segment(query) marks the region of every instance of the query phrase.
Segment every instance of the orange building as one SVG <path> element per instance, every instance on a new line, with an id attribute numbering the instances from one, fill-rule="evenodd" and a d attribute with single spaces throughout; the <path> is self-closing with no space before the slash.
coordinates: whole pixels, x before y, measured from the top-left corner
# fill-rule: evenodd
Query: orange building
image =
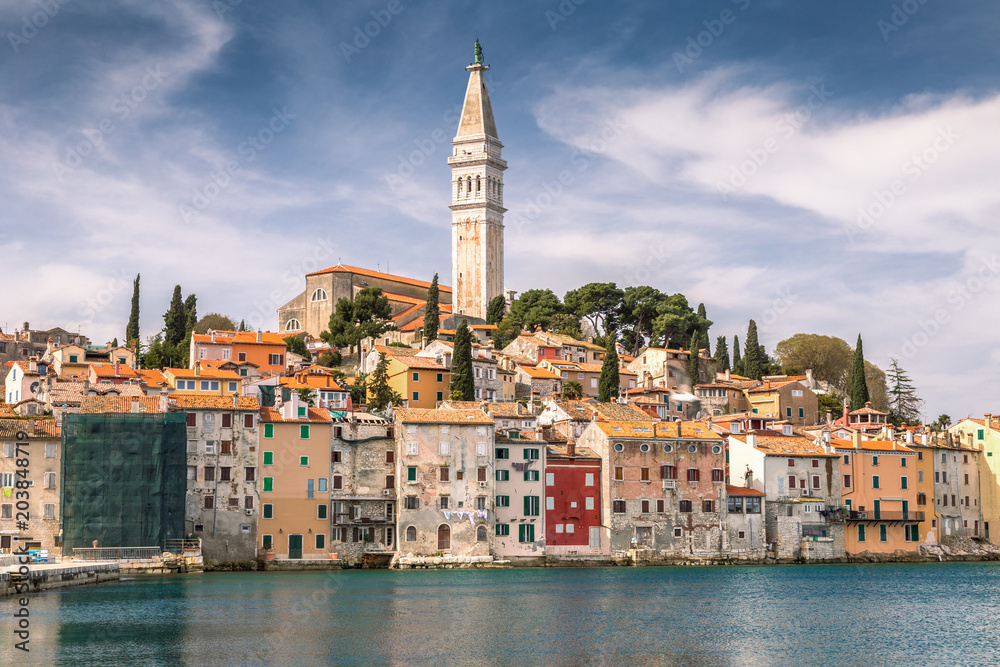
<path id="1" fill-rule="evenodd" d="M 257 529 L 261 550 L 274 552 L 276 559 L 328 559 L 330 525 L 330 484 L 332 416 L 326 410 L 310 408 L 294 395 L 279 408 L 261 408 L 261 434 L 258 458 L 261 478 L 260 493 L 261 508 Z"/>
<path id="2" fill-rule="evenodd" d="M 917 509 L 918 475 L 917 456 L 913 449 L 892 440 L 861 440 L 860 433 L 855 432 L 852 441 L 835 439 L 831 441 L 836 454 L 841 457 L 840 465 L 843 503 L 847 510 L 845 521 L 845 551 L 850 555 L 866 551 L 877 553 L 892 553 L 897 550 L 917 551 L 920 540 L 920 523 L 925 520 L 925 511 Z"/>
<path id="3" fill-rule="evenodd" d="M 260 331 L 252 332 L 212 331 L 207 334 L 192 334 L 190 346 L 190 364 L 193 368 L 196 362 L 201 360 L 232 361 L 238 365 L 249 364 L 256 366 L 259 373 L 267 375 L 284 373 L 286 366 L 286 343 L 280 334 Z"/>

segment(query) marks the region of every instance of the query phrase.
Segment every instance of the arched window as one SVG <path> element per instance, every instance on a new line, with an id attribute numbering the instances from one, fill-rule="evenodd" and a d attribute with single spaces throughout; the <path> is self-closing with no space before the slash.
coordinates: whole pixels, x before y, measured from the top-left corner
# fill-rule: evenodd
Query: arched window
<path id="1" fill-rule="evenodd" d="M 485 525 L 481 525 L 477 527 L 477 534 L 476 538 L 478 542 L 487 542 L 487 529 Z"/>
<path id="2" fill-rule="evenodd" d="M 298 320 L 293 318 L 293 319 L 288 320 L 285 327 L 286 331 L 296 331 L 301 330 L 301 326 Z"/>
<path id="3" fill-rule="evenodd" d="M 476 191 L 477 195 L 481 190 L 480 184 L 480 178 L 478 175 L 476 178 Z"/>
<path id="4" fill-rule="evenodd" d="M 312 292 L 311 301 L 314 302 L 323 301 L 327 301 L 328 297 L 327 293 L 324 289 L 320 288 Z"/>
<path id="5" fill-rule="evenodd" d="M 470 175 L 468 178 L 467 176 L 467 192 L 470 196 L 472 192 L 472 180 Z"/>
<path id="6" fill-rule="evenodd" d="M 441 524 L 438 529 L 438 550 L 446 550 L 450 549 L 450 527 L 446 524 Z"/>
<path id="7" fill-rule="evenodd" d="M 416 541 L 416 530 L 415 526 L 409 526 L 406 530 L 406 541 Z"/>
<path id="8" fill-rule="evenodd" d="M 463 182 L 462 178 L 458 178 L 457 185 L 457 191 L 458 195 L 461 195 L 462 193 L 463 186 Z"/>

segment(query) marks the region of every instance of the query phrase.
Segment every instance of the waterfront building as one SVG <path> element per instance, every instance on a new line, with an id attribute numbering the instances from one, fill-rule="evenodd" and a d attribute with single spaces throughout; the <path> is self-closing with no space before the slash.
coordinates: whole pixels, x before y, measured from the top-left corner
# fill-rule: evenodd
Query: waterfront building
<path id="1" fill-rule="evenodd" d="M 935 455 L 939 450 L 939 445 L 928 439 L 926 443 L 923 438 L 906 444 L 915 452 L 915 469 L 916 510 L 924 513 L 918 524 L 919 543 L 924 544 L 936 544 L 941 542 L 941 518 L 935 500 L 937 496 L 937 485 L 935 481 Z"/>
<path id="2" fill-rule="evenodd" d="M 392 424 L 383 417 L 364 413 L 351 413 L 343 417 L 335 418 L 332 427 L 333 435 L 331 456 L 330 523 L 331 552 L 336 552 L 344 563 L 357 564 L 368 562 L 386 564 L 397 547 L 396 516 L 397 501 L 396 450 Z"/>
<path id="3" fill-rule="evenodd" d="M 765 493 L 765 528 L 768 547 L 774 557 L 782 559 L 834 559 L 844 556 L 844 528 L 841 515 L 841 487 L 838 457 L 825 442 L 772 431 L 742 433 L 742 421 L 735 420 L 729 424 L 734 430 L 728 435 L 731 482 Z"/>
<path id="4" fill-rule="evenodd" d="M 551 558 L 569 558 L 573 559 L 606 558 L 610 555 L 610 530 L 602 521 L 605 495 L 602 491 L 602 458 L 590 449 L 578 446 L 572 441 L 565 442 L 551 441 L 545 444 L 543 456 L 545 460 L 545 511 L 544 515 L 546 555 Z"/>
<path id="5" fill-rule="evenodd" d="M 832 439 L 833 450 L 840 458 L 843 505 L 845 509 L 845 547 L 847 554 L 852 555 L 866 551 L 874 553 L 892 553 L 898 550 L 919 552 L 920 534 L 919 524 L 925 520 L 925 513 L 917 509 L 916 466 L 916 451 L 891 439 L 863 440 L 861 433 L 856 431 L 851 441 Z"/>
<path id="6" fill-rule="evenodd" d="M 395 409 L 396 473 L 399 503 L 397 524 L 399 533 L 399 553 L 423 556 L 439 554 L 467 556 L 486 556 L 492 554 L 495 517 L 493 506 L 495 469 L 493 461 L 494 421 L 480 410 L 432 410 L 412 408 Z"/>
<path id="7" fill-rule="evenodd" d="M 257 557 L 257 512 L 260 508 L 257 476 L 259 433 L 258 423 L 259 403 L 256 397 L 178 395 L 170 396 L 170 406 L 184 412 L 186 427 L 187 482 L 185 508 L 185 533 L 201 538 L 204 561 L 216 560 L 221 562 L 250 561 Z"/>
<path id="8" fill-rule="evenodd" d="M 0 554 L 9 554 L 22 547 L 48 550 L 51 555 L 59 555 L 62 550 L 60 523 L 61 464 L 60 423 L 50 419 L 0 419 Z M 27 509 L 17 507 L 19 490 L 17 484 L 22 480 L 28 482 Z M 27 469 L 28 476 L 23 478 L 18 471 Z M 19 461 L 27 460 L 27 465 L 18 465 Z"/>
<path id="9" fill-rule="evenodd" d="M 494 442 L 494 467 L 495 493 L 493 497 L 495 510 L 493 554 L 513 562 L 535 559 L 543 559 L 546 553 L 546 510 L 554 501 L 545 485 L 546 460 L 545 456 L 548 443 L 531 431 L 522 433 L 515 429 L 501 429 L 496 432 Z"/>
<path id="10" fill-rule="evenodd" d="M 593 421 L 584 431 L 577 443 L 602 457 L 605 465 L 602 475 L 602 487 L 608 490 L 604 501 L 602 523 L 610 527 L 610 547 L 612 556 L 634 550 L 642 557 L 663 558 L 691 558 L 719 555 L 725 551 L 722 507 L 725 503 L 725 440 L 702 422 L 657 422 Z"/>
<path id="11" fill-rule="evenodd" d="M 764 492 L 756 489 L 726 484 L 727 499 L 725 508 L 726 544 L 729 555 L 742 560 L 762 560 L 768 553 L 765 522 L 766 500 Z"/>
<path id="12" fill-rule="evenodd" d="M 293 392 L 279 407 L 263 407 L 260 411 L 260 426 L 261 432 L 257 466 L 244 470 L 245 479 L 250 482 L 260 475 L 260 510 L 257 529 L 261 549 L 279 559 L 328 559 L 331 521 L 329 516 L 330 498 L 329 486 L 332 428 L 332 418 L 327 410 L 311 408 Z"/>
<path id="13" fill-rule="evenodd" d="M 962 419 L 943 436 L 937 436 L 937 442 L 951 444 L 950 462 L 941 460 L 940 453 L 935 462 L 936 467 L 941 464 L 950 469 L 951 490 L 942 489 L 935 499 L 935 506 L 945 507 L 946 497 L 953 514 L 957 506 L 962 517 L 956 526 L 965 536 L 990 538 L 987 528 L 992 516 L 994 531 L 1000 519 L 995 512 L 1000 511 L 1000 489 L 995 471 L 998 465 L 994 462 L 999 455 L 1000 437 L 997 420 L 992 414 L 986 414 L 983 419 Z"/>

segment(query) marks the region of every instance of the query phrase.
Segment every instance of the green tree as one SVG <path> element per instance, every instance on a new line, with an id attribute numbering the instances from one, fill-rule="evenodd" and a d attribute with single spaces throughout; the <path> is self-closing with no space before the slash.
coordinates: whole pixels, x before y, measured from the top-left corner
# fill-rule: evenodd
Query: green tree
<path id="1" fill-rule="evenodd" d="M 111 342 L 110 347 L 112 348 L 116 348 L 119 346 L 117 337 L 116 339 L 115 337 Z"/>
<path id="2" fill-rule="evenodd" d="M 164 368 L 167 362 L 167 355 L 165 352 L 165 345 L 162 334 L 158 333 L 156 335 L 149 337 L 143 353 L 141 357 L 141 364 L 143 368 L 150 369 L 160 369 Z"/>
<path id="3" fill-rule="evenodd" d="M 830 336 L 800 333 L 778 342 L 775 353 L 785 372 L 791 374 L 796 371 L 800 373 L 810 368 L 816 380 L 829 383 L 839 392 L 843 394 L 849 393 L 849 382 L 852 360 L 852 351 L 848 343 L 841 338 Z"/>
<path id="4" fill-rule="evenodd" d="M 714 358 L 717 363 L 719 368 L 723 371 L 731 369 L 730 361 L 727 342 L 725 336 L 717 336 L 716 350 Z"/>
<path id="5" fill-rule="evenodd" d="M 359 364 L 361 359 L 360 342 L 366 338 L 377 337 L 392 329 L 391 316 L 391 307 L 387 297 L 383 295 L 381 289 L 368 287 L 361 290 L 351 299 L 343 297 L 338 300 L 335 310 L 331 315 L 327 329 L 320 333 L 321 340 L 335 347 L 349 347 L 352 352 L 357 345 Z"/>
<path id="6" fill-rule="evenodd" d="M 218 331 L 232 331 L 237 329 L 232 319 L 218 313 L 209 313 L 197 321 L 193 330 L 195 334 L 206 334 L 209 330 Z"/>
<path id="7" fill-rule="evenodd" d="M 438 275 L 436 272 L 428 290 L 424 316 L 423 333 L 428 342 L 438 339 L 438 331 L 440 319 Z"/>
<path id="8" fill-rule="evenodd" d="M 946 414 L 940 414 L 936 421 L 936 424 L 938 428 L 943 430 L 948 428 L 951 424 L 952 420 L 950 416 Z"/>
<path id="9" fill-rule="evenodd" d="M 184 307 L 184 303 L 180 285 L 176 285 L 174 289 L 170 304 L 168 310 L 164 315 L 164 319 L 165 325 L 163 337 L 163 343 L 166 347 L 175 348 L 183 342 L 186 333 L 187 315 Z"/>
<path id="10" fill-rule="evenodd" d="M 368 382 L 368 398 L 367 407 L 371 410 L 378 412 L 383 412 L 391 405 L 399 405 L 401 400 L 398 394 L 389 386 L 388 371 L 388 361 L 385 354 L 380 354 L 379 361 Z"/>
<path id="11" fill-rule="evenodd" d="M 843 405 L 843 398 L 838 394 L 830 392 L 826 393 L 817 394 L 818 404 L 818 409 L 821 419 L 828 412 L 832 413 L 834 419 L 840 418 Z"/>
<path id="12" fill-rule="evenodd" d="M 594 332 L 598 333 L 617 327 L 616 319 L 620 315 L 624 297 L 624 291 L 617 287 L 615 283 L 603 283 L 595 282 L 586 284 L 575 290 L 571 290 L 566 293 L 564 300 L 566 311 L 589 321 Z"/>
<path id="13" fill-rule="evenodd" d="M 571 400 L 577 400 L 583 398 L 583 388 L 580 382 L 576 381 L 569 381 L 562 384 L 562 395 L 564 399 Z"/>
<path id="14" fill-rule="evenodd" d="M 740 351 L 739 341 L 738 336 L 734 336 L 733 345 L 733 357 L 732 372 L 738 375 L 745 377 L 744 370 L 744 366 Z"/>
<path id="15" fill-rule="evenodd" d="M 607 343 L 600 377 L 598 387 L 598 400 L 602 402 L 609 402 L 618 397 L 620 389 L 619 360 L 616 347 L 616 342 L 614 336 L 609 334 L 607 336 Z"/>
<path id="16" fill-rule="evenodd" d="M 899 425 L 903 422 L 910 424 L 920 423 L 920 411 L 924 402 L 917 396 L 916 389 L 907 373 L 900 366 L 897 360 L 893 358 L 888 373 L 889 418 L 894 424 Z"/>
<path id="17" fill-rule="evenodd" d="M 451 372 L 451 391 L 450 395 L 453 400 L 471 401 L 475 399 L 475 392 L 472 362 L 471 339 L 471 333 L 468 327 L 467 320 L 463 319 L 457 328 L 455 333 Z"/>
<path id="18" fill-rule="evenodd" d="M 713 322 L 707 318 L 707 312 L 704 303 L 699 303 L 697 310 L 698 327 L 701 333 L 701 340 L 700 345 L 705 351 L 708 356 L 712 355 L 710 347 L 710 340 L 708 332 Z"/>
<path id="19" fill-rule="evenodd" d="M 189 294 L 184 301 L 185 321 L 185 339 L 191 336 L 197 323 L 197 298 L 195 294 Z"/>
<path id="20" fill-rule="evenodd" d="M 666 297 L 657 289 L 647 286 L 625 287 L 620 316 L 618 316 L 625 349 L 629 350 L 633 356 L 652 338 L 654 322 L 660 313 L 658 312 L 660 304 Z"/>
<path id="21" fill-rule="evenodd" d="M 701 335 L 699 331 L 695 330 L 691 336 L 689 344 L 689 358 L 688 373 L 691 380 L 692 390 L 693 391 L 694 386 L 700 382 L 699 363 L 699 348 L 701 340 Z"/>
<path id="22" fill-rule="evenodd" d="M 238 331 L 243 332 L 247 331 L 246 325 L 244 320 L 241 319 Z"/>
<path id="23" fill-rule="evenodd" d="M 329 368 L 340 366 L 342 362 L 342 358 L 338 350 L 333 350 L 333 352 L 325 352 L 320 355 L 317 361 L 317 365 Z"/>
<path id="24" fill-rule="evenodd" d="M 130 347 L 134 344 L 138 347 L 140 334 L 139 327 L 139 322 L 140 306 L 139 301 L 140 279 L 140 274 L 137 274 L 133 284 L 133 293 L 131 301 L 131 310 L 129 319 L 126 328 L 126 333 L 125 337 L 126 345 Z"/>
<path id="25" fill-rule="evenodd" d="M 653 340 L 662 340 L 662 348 L 672 347 L 674 337 L 679 338 L 681 346 L 689 338 L 692 332 L 698 332 L 700 341 L 699 323 L 696 315 L 682 294 L 674 294 L 660 298 L 657 308 L 657 316 L 653 326 Z"/>
<path id="26" fill-rule="evenodd" d="M 488 304 L 486 318 L 486 323 L 498 325 L 506 315 L 506 302 L 503 295 L 497 295 L 490 300 Z"/>
<path id="27" fill-rule="evenodd" d="M 513 301 L 508 316 L 512 321 L 520 327 L 530 330 L 535 328 L 548 329 L 553 317 L 564 310 L 558 298 L 550 289 L 533 289 L 526 291 Z"/>
<path id="28" fill-rule="evenodd" d="M 852 367 L 851 376 L 850 406 L 852 411 L 863 408 L 870 399 L 869 389 L 866 380 L 866 370 L 863 352 L 863 347 L 861 335 L 859 334 L 857 340 Z"/>
<path id="29" fill-rule="evenodd" d="M 752 318 L 749 322 L 745 346 L 746 353 L 743 359 L 743 375 L 751 379 L 759 380 L 763 377 L 766 367 L 767 362 L 766 355 L 762 353 L 761 346 L 758 341 L 758 336 L 757 327 L 755 322 Z"/>
<path id="30" fill-rule="evenodd" d="M 311 360 L 312 356 L 305 342 L 300 336 L 290 335 L 283 339 L 286 344 L 286 349 L 287 351 L 301 356 L 307 360 Z"/>
<path id="31" fill-rule="evenodd" d="M 317 393 L 314 388 L 301 388 L 296 391 L 300 400 L 311 407 L 316 407 Z"/>
<path id="32" fill-rule="evenodd" d="M 497 329 L 492 332 L 491 337 L 494 343 L 494 349 L 498 351 L 504 348 L 517 338 L 521 331 L 521 327 L 514 322 L 510 317 L 505 317 L 500 322 Z"/>
<path id="33" fill-rule="evenodd" d="M 568 335 L 578 340 L 582 340 L 583 336 L 582 330 L 580 324 L 580 319 L 574 314 L 562 313 L 553 316 L 550 322 L 549 330 L 554 333 Z"/>
<path id="34" fill-rule="evenodd" d="M 356 375 L 354 383 L 350 389 L 350 399 L 355 409 L 359 406 L 366 403 L 366 395 L 367 391 L 366 386 L 368 376 L 366 374 L 360 373 Z"/>

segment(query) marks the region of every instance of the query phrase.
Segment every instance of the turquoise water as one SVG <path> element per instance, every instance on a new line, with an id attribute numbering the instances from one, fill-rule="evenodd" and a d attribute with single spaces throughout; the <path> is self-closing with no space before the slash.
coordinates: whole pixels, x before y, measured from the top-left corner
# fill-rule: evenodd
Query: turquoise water
<path id="1" fill-rule="evenodd" d="M 301 664 L 376 665 L 803 665 L 997 665 L 1000 658 L 1000 564 L 956 564 L 485 570 L 447 571 L 343 571 L 324 573 L 245 573 L 189 575 L 129 581 L 36 594 L 31 600 L 31 655 L 14 654 L 5 630 L 0 664 L 118 665 Z M 7 628 L 12 601 L 0 602 Z"/>

